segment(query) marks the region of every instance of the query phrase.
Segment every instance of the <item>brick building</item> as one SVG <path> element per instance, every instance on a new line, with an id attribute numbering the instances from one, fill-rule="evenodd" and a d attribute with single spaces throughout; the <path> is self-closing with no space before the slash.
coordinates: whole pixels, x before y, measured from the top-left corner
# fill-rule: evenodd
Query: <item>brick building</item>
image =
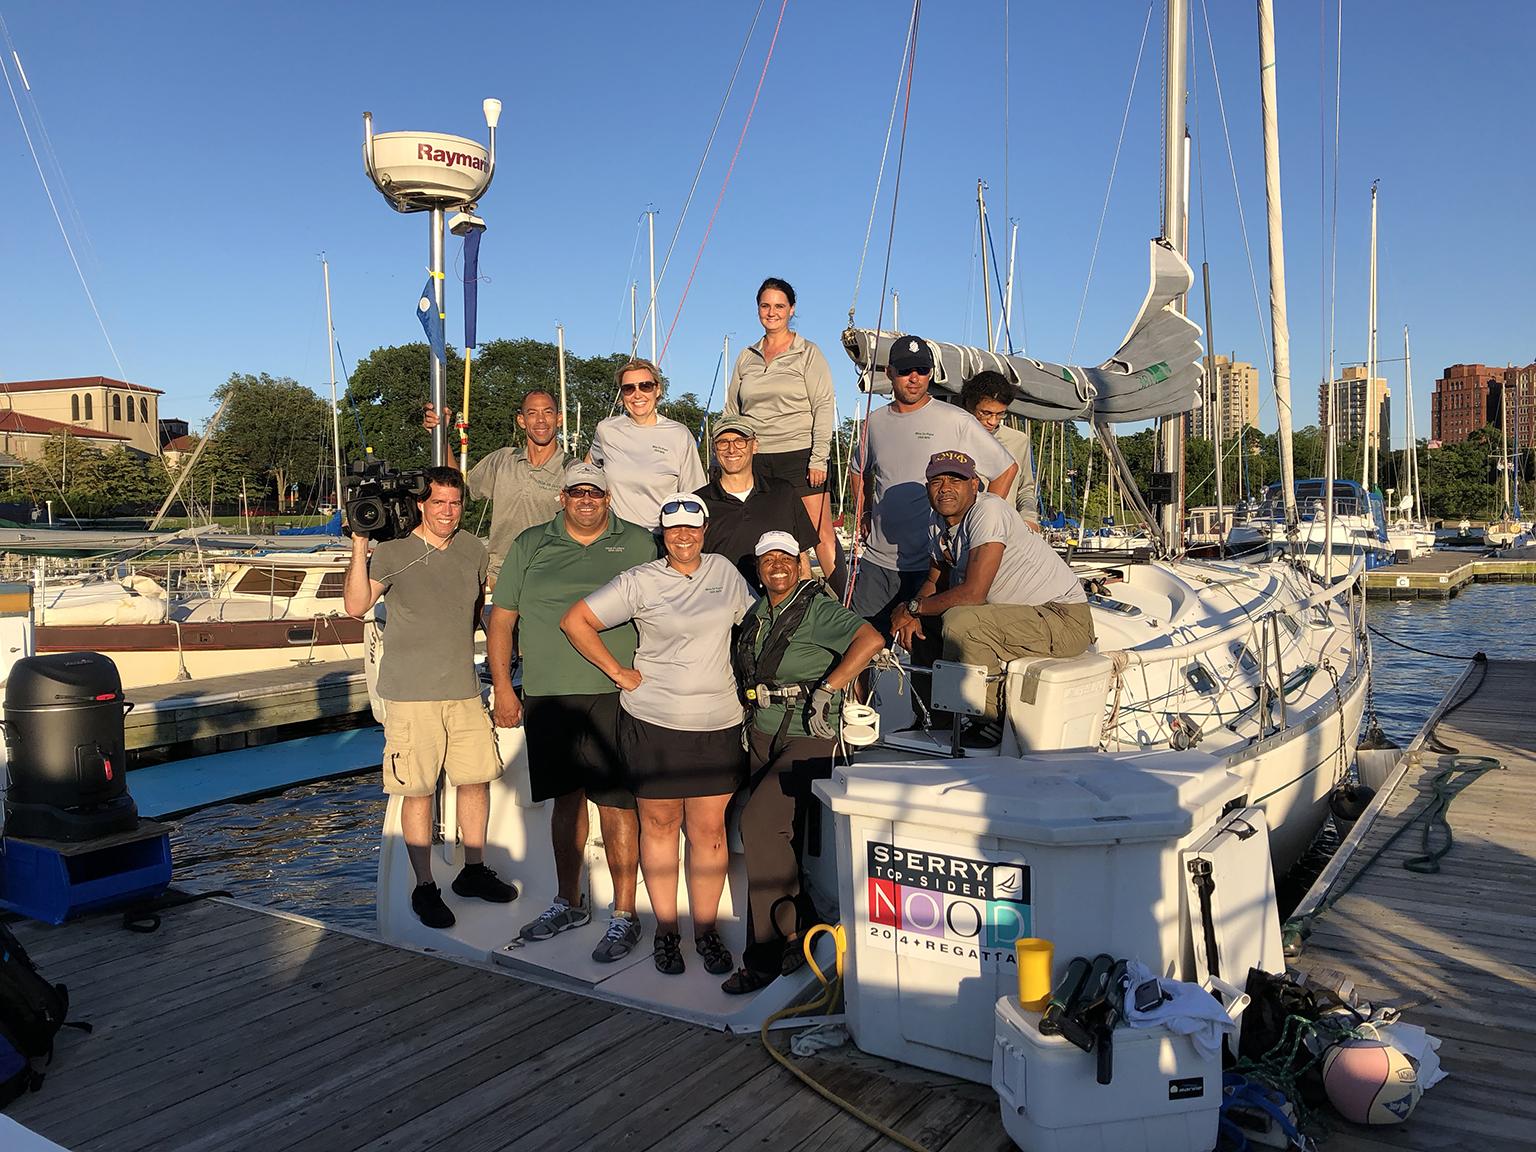
<path id="1" fill-rule="evenodd" d="M 1503 427 L 1503 389 L 1508 383 L 1511 433 L 1517 428 L 1521 445 L 1536 445 L 1536 364 L 1517 367 L 1496 367 L 1480 364 L 1459 364 L 1448 367 L 1437 381 L 1431 399 L 1431 436 L 1443 443 L 1464 442 L 1471 433 L 1486 426 Z"/>

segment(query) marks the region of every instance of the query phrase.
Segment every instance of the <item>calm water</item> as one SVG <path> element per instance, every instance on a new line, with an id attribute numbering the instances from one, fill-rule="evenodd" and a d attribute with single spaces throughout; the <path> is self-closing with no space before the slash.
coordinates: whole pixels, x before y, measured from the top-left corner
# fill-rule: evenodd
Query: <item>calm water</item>
<path id="1" fill-rule="evenodd" d="M 205 809 L 178 822 L 172 845 L 178 880 L 227 889 L 243 900 L 293 911 L 363 931 L 372 931 L 378 843 L 385 804 L 375 776 L 369 774 L 344 780 L 294 788 L 284 794 L 247 804 L 228 804 Z M 1536 585 L 1473 585 L 1452 601 L 1371 602 L 1370 621 L 1375 628 L 1403 642 L 1435 652 L 1469 656 L 1480 649 L 1495 659 L 1523 658 L 1536 651 L 1528 637 L 1536 617 Z M 1465 667 L 1465 662 L 1410 652 L 1375 638 L 1375 707 L 1383 729 L 1404 744 Z"/>

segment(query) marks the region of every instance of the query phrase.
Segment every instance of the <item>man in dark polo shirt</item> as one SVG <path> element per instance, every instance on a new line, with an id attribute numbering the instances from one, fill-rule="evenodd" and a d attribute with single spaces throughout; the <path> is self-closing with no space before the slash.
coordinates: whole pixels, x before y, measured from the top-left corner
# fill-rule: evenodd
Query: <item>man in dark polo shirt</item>
<path id="1" fill-rule="evenodd" d="M 611 514 L 605 472 L 589 462 L 567 464 L 559 499 L 562 511 L 547 523 L 527 528 L 511 543 L 497 583 L 487 633 L 487 660 L 494 686 L 493 718 L 497 727 L 525 726 L 532 799 L 553 799 L 551 834 L 559 890 L 549 908 L 519 931 L 523 940 L 538 941 L 586 924 L 592 915 L 582 895 L 581 868 L 588 832 L 587 799 L 596 804 L 615 897 L 613 917 L 592 958 L 609 963 L 629 954 L 641 938 L 635 907 L 638 860 L 637 807 L 617 751 L 618 690 L 606 676 L 572 648 L 558 624 L 568 608 L 627 569 L 657 558 L 654 535 Z M 602 633 L 601 639 L 617 660 L 628 666 L 636 648 L 636 629 L 629 623 Z M 515 635 L 524 658 L 521 701 L 511 686 Z"/>
<path id="2" fill-rule="evenodd" d="M 768 531 L 786 531 L 800 544 L 801 577 L 811 576 L 808 553 L 817 543 L 818 535 L 804 508 L 804 503 L 789 483 L 757 474 L 753 464 L 758 445 L 755 426 L 748 416 L 734 415 L 722 419 L 715 427 L 712 444 L 717 465 L 716 478 L 694 493 L 704 501 L 708 509 L 703 551 L 723 555 L 732 561 L 752 588 L 760 589 L 754 549 L 761 536 Z"/>

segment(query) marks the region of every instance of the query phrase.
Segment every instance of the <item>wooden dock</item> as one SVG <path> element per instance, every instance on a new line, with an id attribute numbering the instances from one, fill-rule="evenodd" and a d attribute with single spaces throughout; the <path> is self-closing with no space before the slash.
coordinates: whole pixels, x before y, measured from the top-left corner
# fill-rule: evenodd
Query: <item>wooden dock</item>
<path id="1" fill-rule="evenodd" d="M 1448 1077 L 1426 1094 L 1406 1125 L 1388 1128 L 1346 1128 L 1326 1141 L 1328 1152 L 1381 1152 L 1386 1149 L 1473 1149 L 1486 1152 L 1536 1148 L 1536 835 L 1530 817 L 1536 802 L 1536 728 L 1529 717 L 1536 694 L 1536 662 L 1494 662 L 1471 666 L 1431 718 L 1435 738 L 1466 756 L 1495 757 L 1503 767 L 1482 774 L 1457 795 L 1447 813 L 1456 844 L 1432 876 L 1404 870 L 1404 860 L 1422 851 L 1418 828 L 1405 834 L 1357 878 L 1368 858 L 1425 805 L 1435 776 L 1454 762 L 1421 733 L 1378 798 L 1378 817 L 1361 823 L 1302 906 L 1316 903 L 1327 884 L 1333 893 L 1354 882 L 1338 902 L 1315 920 L 1299 968 L 1343 973 L 1368 1000 L 1402 1004 L 1405 1021 L 1421 1025 L 1443 1041 L 1438 1054 Z"/>
<path id="2" fill-rule="evenodd" d="M 1503 559 L 1442 550 L 1410 561 L 1368 571 L 1365 576 L 1367 598 L 1379 599 L 1452 598 L 1468 584 L 1476 582 L 1536 582 L 1536 560 Z"/>
<path id="3" fill-rule="evenodd" d="M 69 985 L 73 1015 L 95 1025 L 91 1035 L 63 1030 L 42 1091 L 11 1104 L 10 1117 L 70 1150 L 259 1150 L 451 1149 L 455 1152 L 611 1150 L 685 1152 L 772 1147 L 777 1152 L 885 1152 L 898 1147 L 822 1100 L 770 1060 L 755 1037 L 732 1036 L 548 988 L 503 973 L 404 950 L 304 920 L 213 900 L 167 910 L 158 933 L 133 935 L 111 914 L 57 928 L 28 923 L 16 929 L 47 977 Z M 970 1152 L 1010 1150 L 991 1090 L 845 1050 L 803 1063 L 828 1086 L 929 1149 Z"/>
<path id="4" fill-rule="evenodd" d="M 128 690 L 124 693 L 135 706 L 125 719 L 126 747 L 130 753 L 175 746 L 186 754 L 208 754 L 284 737 L 280 730 L 288 726 L 368 712 L 369 700 L 362 658 L 231 675 Z"/>

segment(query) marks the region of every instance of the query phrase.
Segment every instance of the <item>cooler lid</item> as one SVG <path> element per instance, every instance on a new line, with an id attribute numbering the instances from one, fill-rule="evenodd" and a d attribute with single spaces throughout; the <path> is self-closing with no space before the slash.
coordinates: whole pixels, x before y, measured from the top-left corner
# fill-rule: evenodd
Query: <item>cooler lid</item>
<path id="1" fill-rule="evenodd" d="M 1226 770 L 1222 761 L 1205 752 L 1160 750 L 1153 752 L 1062 752 L 1013 757 L 970 757 L 959 760 L 912 760 L 876 757 L 835 769 L 831 779 L 817 783 L 816 790 L 835 813 L 953 829 L 1033 843 L 1082 844 L 1178 837 L 1208 823 L 1213 809 L 1243 792 L 1243 780 Z"/>

